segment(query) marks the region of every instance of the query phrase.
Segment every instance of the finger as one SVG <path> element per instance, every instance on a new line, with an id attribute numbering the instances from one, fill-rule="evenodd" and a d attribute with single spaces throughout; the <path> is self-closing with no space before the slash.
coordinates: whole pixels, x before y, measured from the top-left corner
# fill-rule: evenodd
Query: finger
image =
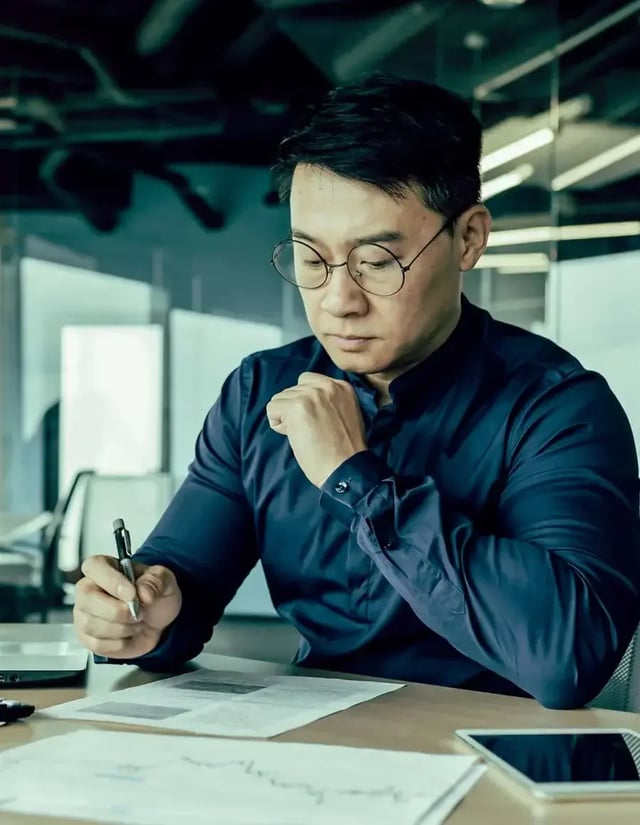
<path id="1" fill-rule="evenodd" d="M 275 429 L 283 424 L 283 419 L 286 406 L 286 401 L 284 404 L 281 400 L 274 398 L 267 404 L 266 411 L 267 418 L 270 426 Z"/>
<path id="2" fill-rule="evenodd" d="M 160 565 L 154 565 L 146 568 L 145 572 L 137 579 L 136 585 L 139 599 L 143 605 L 148 606 L 160 598 L 176 595 L 178 591 L 177 581 L 172 571 L 165 567 Z"/>
<path id="3" fill-rule="evenodd" d="M 100 639 L 128 639 L 133 638 L 140 633 L 142 628 L 140 624 L 130 624 L 113 622 L 91 616 L 74 609 L 74 623 L 79 630 L 85 635 Z"/>
<path id="4" fill-rule="evenodd" d="M 297 398 L 299 398 L 301 393 L 308 392 L 308 389 L 301 385 L 295 385 L 273 395 L 268 405 L 271 404 L 288 403 Z"/>
<path id="5" fill-rule="evenodd" d="M 133 623 L 136 621 L 131 616 L 129 609 L 124 601 L 110 595 L 100 588 L 89 577 L 79 580 L 76 589 L 75 607 L 84 614 L 111 622 L 124 623 Z"/>
<path id="6" fill-rule="evenodd" d="M 90 579 L 100 588 L 114 597 L 127 601 L 134 599 L 136 595 L 134 586 L 119 569 L 117 560 L 113 557 L 102 555 L 95 555 L 84 560 L 81 569 L 83 575 Z"/>
<path id="7" fill-rule="evenodd" d="M 85 634 L 81 634 L 80 639 L 84 646 L 94 653 L 100 656 L 115 658 L 126 658 L 130 655 L 131 647 L 131 639 L 101 639 Z"/>
<path id="8" fill-rule="evenodd" d="M 331 386 L 332 384 L 337 383 L 336 380 L 322 374 L 307 371 L 300 374 L 298 378 L 298 385 L 306 386 L 325 387 Z"/>

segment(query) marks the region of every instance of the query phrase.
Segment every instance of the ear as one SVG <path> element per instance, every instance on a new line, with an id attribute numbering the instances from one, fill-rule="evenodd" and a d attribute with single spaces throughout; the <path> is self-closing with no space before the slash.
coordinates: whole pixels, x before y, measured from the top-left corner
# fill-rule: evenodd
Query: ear
<path id="1" fill-rule="evenodd" d="M 460 239 L 460 250 L 459 267 L 461 271 L 468 271 L 472 269 L 486 249 L 491 226 L 491 216 L 485 205 L 477 204 L 462 213 L 456 223 L 456 230 Z"/>

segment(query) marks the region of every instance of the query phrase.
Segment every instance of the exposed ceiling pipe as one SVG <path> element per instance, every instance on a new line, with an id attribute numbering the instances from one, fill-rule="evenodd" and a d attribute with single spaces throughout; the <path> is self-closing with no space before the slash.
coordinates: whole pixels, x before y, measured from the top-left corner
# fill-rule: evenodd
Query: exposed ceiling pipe
<path id="1" fill-rule="evenodd" d="M 8 145 L 12 150 L 21 149 L 52 148 L 62 146 L 79 146 L 98 143 L 141 142 L 156 143 L 198 137 L 215 136 L 221 134 L 223 127 L 221 122 L 207 121 L 189 125 L 161 126 L 150 124 L 144 127 L 138 126 L 119 126 L 115 124 L 110 128 L 88 129 L 84 131 L 77 129 L 72 133 L 68 132 L 52 137 L 30 137 L 11 140 Z"/>
<path id="2" fill-rule="evenodd" d="M 120 89 L 103 64 L 95 54 L 93 50 L 86 45 L 70 43 L 55 37 L 22 27 L 17 27 L 0 23 L 0 34 L 14 39 L 23 40 L 74 52 L 78 54 L 90 68 L 95 77 L 100 94 L 116 103 L 127 104 L 131 99 L 124 91 Z"/>
<path id="3" fill-rule="evenodd" d="M 426 3 L 421 0 L 417 0 L 393 11 L 378 14 L 374 20 L 367 24 L 366 28 L 350 46 L 337 55 L 332 62 L 333 77 L 342 82 L 347 81 L 377 64 L 385 57 L 402 46 L 406 41 L 414 37 L 426 28 L 433 25 L 444 13 L 448 5 L 447 0 L 437 3 Z"/>
<path id="4" fill-rule="evenodd" d="M 137 30 L 136 47 L 139 54 L 147 56 L 159 51 L 172 41 L 195 10 L 200 4 L 200 0 L 156 0 Z"/>
<path id="5" fill-rule="evenodd" d="M 199 88 L 191 88 L 183 89 L 136 89 L 131 92 L 133 98 L 126 107 L 138 110 L 197 104 L 201 106 L 210 105 L 218 105 L 219 101 L 218 97 L 212 89 Z M 59 103 L 59 109 L 66 113 L 105 111 L 105 101 L 88 94 L 69 94 L 64 100 Z"/>
<path id="6" fill-rule="evenodd" d="M 612 27 L 635 15 L 640 13 L 640 0 L 634 0 L 625 5 L 574 35 L 549 48 L 489 80 L 475 86 L 473 92 L 475 99 L 481 100 L 485 99 L 494 92 L 514 82 L 561 57 L 576 48 L 580 46 Z"/>

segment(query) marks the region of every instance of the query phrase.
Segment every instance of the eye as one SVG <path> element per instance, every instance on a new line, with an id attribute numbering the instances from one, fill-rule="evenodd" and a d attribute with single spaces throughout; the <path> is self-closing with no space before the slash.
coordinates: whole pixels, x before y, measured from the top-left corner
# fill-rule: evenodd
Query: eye
<path id="1" fill-rule="evenodd" d="M 388 266 L 393 260 L 389 258 L 382 258 L 377 260 L 363 260 L 360 265 L 366 267 L 376 269 L 382 269 Z"/>

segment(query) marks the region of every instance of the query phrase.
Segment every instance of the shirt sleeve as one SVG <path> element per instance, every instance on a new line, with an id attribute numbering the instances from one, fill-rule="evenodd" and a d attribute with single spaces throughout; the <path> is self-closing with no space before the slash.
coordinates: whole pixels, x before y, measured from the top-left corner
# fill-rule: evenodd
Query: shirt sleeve
<path id="1" fill-rule="evenodd" d="M 188 470 L 188 475 L 155 528 L 134 556 L 135 561 L 166 566 L 174 572 L 183 597 L 181 612 L 155 650 L 133 662 L 149 669 L 172 668 L 198 655 L 210 637 L 225 608 L 258 559 L 252 514 L 242 483 L 240 448 L 240 427 L 244 406 L 243 397 L 246 383 L 240 367 L 230 375 L 223 386 L 219 399 L 208 413 L 196 443 L 194 459 Z"/>
<path id="2" fill-rule="evenodd" d="M 640 519 L 638 511 L 638 469 L 633 437 L 626 416 L 604 380 L 596 373 L 582 372 L 541 390 L 517 416 L 509 435 L 507 472 L 492 536 L 479 528 L 472 519 L 448 504 L 432 477 L 408 478 L 395 474 L 368 450 L 355 455 L 335 471 L 322 487 L 322 505 L 350 527 L 360 546 L 424 624 L 448 640 L 460 652 L 506 678 L 549 707 L 578 707 L 593 699 L 612 673 L 640 620 Z"/>

